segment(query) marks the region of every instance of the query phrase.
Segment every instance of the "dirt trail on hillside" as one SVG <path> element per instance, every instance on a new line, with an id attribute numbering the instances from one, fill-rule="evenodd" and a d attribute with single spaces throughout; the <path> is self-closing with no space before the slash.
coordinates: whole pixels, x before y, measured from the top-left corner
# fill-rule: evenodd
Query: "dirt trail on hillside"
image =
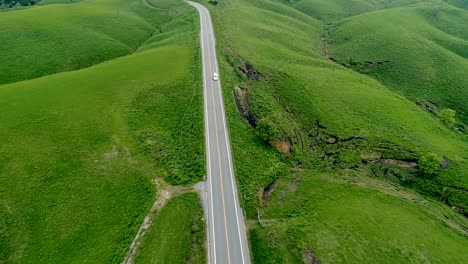
<path id="1" fill-rule="evenodd" d="M 130 247 L 122 263 L 123 264 L 133 264 L 136 256 L 146 234 L 148 230 L 158 215 L 161 210 L 171 198 L 193 190 L 189 187 L 171 186 L 164 182 L 160 179 L 156 179 L 152 182 L 156 185 L 157 193 L 157 198 L 153 204 L 150 210 L 146 216 L 130 246 Z"/>

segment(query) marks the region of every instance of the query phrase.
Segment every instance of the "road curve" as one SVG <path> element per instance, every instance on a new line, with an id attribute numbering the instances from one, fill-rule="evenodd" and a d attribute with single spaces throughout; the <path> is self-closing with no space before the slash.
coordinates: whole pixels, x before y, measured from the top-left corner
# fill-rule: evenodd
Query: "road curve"
<path id="1" fill-rule="evenodd" d="M 230 142 L 227 128 L 220 80 L 213 80 L 213 73 L 219 73 L 215 47 L 215 40 L 210 15 L 205 7 L 197 3 L 189 1 L 187 2 L 199 11 L 201 31 L 200 38 L 202 53 L 204 96 L 205 138 L 207 170 L 207 180 L 206 184 L 207 198 L 208 256 L 208 263 L 233 264 L 250 264 L 250 258 L 243 214 L 239 204 L 238 194 L 232 162 Z"/>

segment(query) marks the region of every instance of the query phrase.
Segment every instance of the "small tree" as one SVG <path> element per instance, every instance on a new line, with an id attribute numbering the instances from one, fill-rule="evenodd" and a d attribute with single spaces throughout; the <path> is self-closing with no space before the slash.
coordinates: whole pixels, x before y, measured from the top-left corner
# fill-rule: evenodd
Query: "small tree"
<path id="1" fill-rule="evenodd" d="M 432 175 L 436 174 L 439 170 L 440 169 L 441 161 L 440 157 L 436 154 L 432 153 L 427 153 L 419 159 L 418 164 L 420 170 L 423 174 L 428 175 Z"/>
<path id="2" fill-rule="evenodd" d="M 444 109 L 442 110 L 441 110 L 439 115 L 440 119 L 446 126 L 451 128 L 452 127 L 456 124 L 456 117 L 455 119 L 456 113 L 457 112 L 451 109 Z"/>
<path id="3" fill-rule="evenodd" d="M 272 121 L 267 118 L 262 118 L 258 123 L 256 129 L 258 134 L 260 138 L 267 142 L 271 142 L 274 141 L 279 138 L 279 132 L 275 125 Z"/>

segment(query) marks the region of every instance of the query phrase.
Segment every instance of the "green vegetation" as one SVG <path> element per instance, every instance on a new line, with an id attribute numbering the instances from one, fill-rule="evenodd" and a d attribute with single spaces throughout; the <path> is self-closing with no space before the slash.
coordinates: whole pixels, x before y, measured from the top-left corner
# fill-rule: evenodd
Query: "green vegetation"
<path id="1" fill-rule="evenodd" d="M 433 153 L 428 153 L 423 156 L 419 159 L 418 164 L 419 168 L 423 174 L 429 175 L 433 175 L 437 173 L 439 171 L 441 163 L 441 160 L 439 156 Z"/>
<path id="2" fill-rule="evenodd" d="M 257 226 L 250 231 L 255 263 L 301 263 L 313 257 L 325 263 L 463 263 L 467 256 L 468 239 L 442 222 L 432 213 L 436 205 L 426 202 L 425 209 L 407 200 L 414 198 L 419 201 L 421 197 L 411 196 L 406 198 L 392 186 L 386 186 L 387 193 L 368 188 L 372 181 L 358 176 L 350 177 L 350 181 L 358 182 L 359 185 L 351 185 L 341 179 L 346 176 L 312 172 L 296 173 L 294 177 L 282 179 L 270 197 L 270 201 L 262 217 L 266 224 L 264 228 Z M 449 209 L 445 208 L 441 211 L 448 215 L 452 214 Z"/>
<path id="3" fill-rule="evenodd" d="M 467 97 L 468 47 L 466 0 L 300 0 L 227 0 L 220 2 L 203 0 L 212 12 L 218 44 L 226 105 L 242 205 L 250 222 L 261 219 L 262 227 L 252 224 L 249 232 L 254 260 L 259 263 L 336 262 L 380 262 L 403 263 L 416 262 L 459 263 L 468 257 L 468 177 L 468 146 L 464 126 L 468 119 Z M 0 124 L 0 263 L 118 263 L 122 260 L 157 192 L 150 181 L 159 176 L 172 184 L 190 184 L 203 178 L 203 123 L 198 45 L 198 19 L 196 11 L 179 0 L 105 0 L 87 1 L 45 0 L 38 7 L 0 12 Z M 197 194 L 190 193 L 171 199 L 150 229 L 137 258 L 137 262 L 204 262 L 204 231 Z"/>
<path id="4" fill-rule="evenodd" d="M 258 134 L 260 138 L 267 142 L 272 142 L 278 139 L 279 135 L 279 132 L 275 126 L 269 119 L 265 118 L 259 121 L 256 128 Z"/>
<path id="5" fill-rule="evenodd" d="M 0 81 L 4 83 L 37 77 L 65 70 L 75 70 L 0 86 L 0 135 L 2 142 L 0 149 L 0 263 L 118 263 L 122 261 L 132 240 L 155 198 L 156 191 L 150 180 L 175 174 L 179 182 L 188 183 L 197 181 L 202 178 L 203 149 L 201 88 L 198 52 L 198 18 L 195 10 L 178 1 L 165 11 L 150 10 L 140 1 L 116 1 L 98 0 L 64 5 L 48 5 L 0 13 L 1 32 Z M 82 70 L 76 70 L 112 58 L 117 58 Z M 178 164 L 180 172 L 174 172 L 172 164 Z M 186 159 L 191 163 L 180 163 Z"/>
<path id="6" fill-rule="evenodd" d="M 456 117 L 456 113 L 454 110 L 450 109 L 444 109 L 440 111 L 440 118 L 443 124 L 444 123 L 447 127 L 451 128 L 456 124 L 456 120 L 455 115 Z"/>
<path id="7" fill-rule="evenodd" d="M 323 262 L 340 262 L 361 263 L 369 253 L 369 262 L 407 263 L 412 262 L 459 262 L 466 257 L 466 215 L 468 211 L 468 146 L 465 135 L 448 128 L 434 115 L 417 106 L 414 101 L 427 100 L 442 108 L 451 107 L 462 115 L 464 92 L 463 55 L 466 50 L 465 44 L 453 38 L 450 51 L 440 53 L 435 57 L 428 53 L 407 54 L 403 49 L 387 60 L 386 56 L 358 59 L 357 54 L 391 53 L 385 44 L 418 34 L 433 40 L 443 32 L 461 39 L 464 33 L 459 23 L 467 12 L 439 0 L 435 9 L 418 1 L 310 1 L 310 13 L 298 7 L 299 2 L 259 0 L 228 0 L 214 6 L 209 5 L 215 25 L 218 43 L 225 98 L 237 97 L 238 105 L 232 99 L 226 102 L 237 176 L 247 217 L 254 221 L 259 213 L 266 228 L 254 227 L 250 233 L 254 260 L 260 263 L 295 263 L 316 257 Z M 436 27 L 439 31 L 418 29 L 414 23 L 405 23 L 397 31 L 397 20 L 387 20 L 386 14 L 393 13 L 398 20 L 398 13 L 417 12 L 426 10 L 421 19 L 430 21 L 428 29 Z M 428 152 L 444 158 L 440 173 L 426 178 L 418 167 L 418 161 Z M 403 92 L 403 81 L 415 83 L 428 78 L 424 75 L 402 75 L 417 68 L 425 60 L 434 60 L 424 64 L 423 72 L 440 71 L 436 77 L 426 82 L 419 91 Z M 395 28 L 385 41 L 369 37 L 354 41 L 359 32 L 366 34 L 369 27 L 376 37 L 389 28 Z M 407 61 L 408 69 L 396 68 L 400 74 L 396 77 L 385 71 L 397 61 Z M 258 125 L 276 130 L 281 143 L 268 140 L 269 129 L 259 129 Z M 384 186 L 397 186 L 398 195 L 387 195 Z M 353 24 L 356 30 L 348 32 L 347 24 L 359 19 L 359 23 Z M 354 185 L 368 181 L 379 183 L 358 187 Z M 383 78 L 364 70 L 373 67 Z M 445 62 L 459 64 L 460 68 L 444 66 Z M 346 51 L 345 46 L 361 52 L 356 54 Z M 355 175 L 352 180 L 343 181 L 347 174 Z M 343 60 L 337 54 L 341 52 L 350 57 Z M 260 73 L 259 78 L 251 74 L 253 68 Z M 437 10 L 437 19 L 433 19 L 432 10 Z M 334 10 L 335 15 L 320 10 Z M 322 12 L 322 17 L 311 12 Z M 402 83 L 394 86 L 390 81 Z M 418 199 L 405 199 L 410 195 Z"/>
<path id="8" fill-rule="evenodd" d="M 145 237 L 141 248 L 135 262 L 144 264 L 151 263 L 206 263 L 205 244 L 205 229 L 201 205 L 198 195 L 194 193 L 187 193 L 170 200 L 162 210 Z"/>
<path id="9" fill-rule="evenodd" d="M 130 54 L 138 50 L 146 40 L 157 33 L 162 33 L 160 26 L 172 18 L 167 11 L 158 11 L 147 8 L 140 1 L 106 0 L 99 0 L 91 3 L 55 4 L 20 10 L 0 13 L 0 36 L 0 47 L 0 84 L 15 82 L 39 77 L 60 72 L 80 69 L 121 56 Z"/>
<path id="10" fill-rule="evenodd" d="M 441 2 L 437 4 L 436 14 L 429 1 L 421 3 L 407 8 L 399 8 L 376 12 L 372 12 L 349 18 L 333 24 L 328 28 L 327 36 L 330 48 L 330 55 L 339 62 L 359 72 L 370 75 L 380 81 L 387 87 L 414 101 L 428 100 L 435 103 L 441 108 L 450 108 L 458 111 L 460 120 L 466 123 L 468 119 L 468 109 L 464 98 L 468 98 L 468 77 L 466 73 L 468 69 L 468 35 L 466 29 L 466 22 L 468 18 L 468 11 Z"/>
<path id="11" fill-rule="evenodd" d="M 37 4 L 39 0 L 0 0 L 0 10 L 14 7 L 27 6 L 29 6 Z"/>

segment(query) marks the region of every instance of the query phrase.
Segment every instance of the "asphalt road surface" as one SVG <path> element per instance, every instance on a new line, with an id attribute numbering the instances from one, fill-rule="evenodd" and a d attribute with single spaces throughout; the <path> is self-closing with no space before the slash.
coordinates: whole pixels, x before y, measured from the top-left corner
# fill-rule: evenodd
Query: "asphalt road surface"
<path id="1" fill-rule="evenodd" d="M 231 150 L 226 121 L 220 80 L 214 80 L 214 73 L 219 73 L 215 47 L 215 42 L 210 15 L 207 9 L 200 4 L 188 1 L 188 3 L 196 8 L 200 14 L 202 59 L 203 69 L 204 99 L 205 138 L 207 161 L 207 176 L 206 187 L 207 195 L 208 255 L 208 263 L 214 263 L 227 264 L 250 263 L 250 258 L 243 214 L 239 204 L 238 194 L 232 162 Z"/>

